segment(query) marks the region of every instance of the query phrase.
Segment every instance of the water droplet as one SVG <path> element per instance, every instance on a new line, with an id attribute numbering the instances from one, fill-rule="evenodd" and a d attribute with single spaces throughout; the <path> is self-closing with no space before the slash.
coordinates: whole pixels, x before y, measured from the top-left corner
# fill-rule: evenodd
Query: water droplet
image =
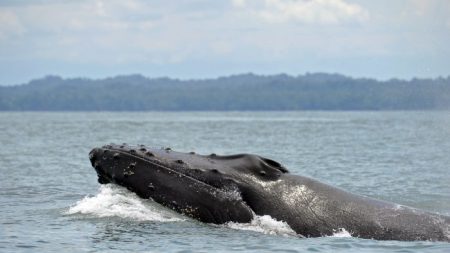
<path id="1" fill-rule="evenodd" d="M 258 173 L 262 176 L 265 176 L 266 174 L 266 172 L 262 170 Z"/>
<path id="2" fill-rule="evenodd" d="M 124 177 L 128 177 L 129 176 L 134 175 L 134 172 L 126 169 L 125 168 L 123 172 L 124 176 Z"/>

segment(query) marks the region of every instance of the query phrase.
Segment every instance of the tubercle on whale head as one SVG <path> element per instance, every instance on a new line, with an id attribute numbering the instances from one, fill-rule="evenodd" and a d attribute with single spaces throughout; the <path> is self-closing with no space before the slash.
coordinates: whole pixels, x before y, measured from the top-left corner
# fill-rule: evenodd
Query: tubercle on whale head
<path id="1" fill-rule="evenodd" d="M 95 148 L 90 151 L 89 155 L 90 163 L 91 161 L 91 166 L 96 170 L 98 177 L 98 182 L 101 184 L 106 184 L 112 182 L 112 178 L 109 178 L 108 174 L 101 162 L 100 159 L 103 159 L 105 152 L 106 151 L 100 148 Z"/>
<path id="2" fill-rule="evenodd" d="M 199 155 L 194 152 L 184 153 L 174 151 L 170 148 L 152 148 L 142 145 L 132 146 L 125 144 L 120 145 L 112 144 L 106 145 L 100 148 L 94 148 L 89 155 L 92 165 L 100 176 L 108 177 L 116 184 L 121 174 L 110 170 L 113 168 L 124 166 L 120 161 L 123 156 L 125 160 L 140 160 L 152 164 L 149 168 L 156 167 L 196 178 L 207 183 L 214 184 L 214 180 L 225 179 L 230 180 L 234 171 L 240 174 L 244 173 L 256 176 L 262 180 L 272 180 L 277 179 L 281 174 L 289 173 L 288 170 L 279 163 L 273 160 L 261 156 L 246 154 L 240 154 L 225 156 L 220 156 L 215 154 L 207 155 Z M 109 159 L 118 165 L 110 164 L 106 169 L 104 165 Z"/>
<path id="3" fill-rule="evenodd" d="M 154 149 L 149 149 L 142 145 L 136 146 L 130 146 L 124 143 L 120 145 L 112 144 L 105 145 L 99 148 L 93 148 L 89 154 L 92 167 L 96 170 L 100 183 L 114 183 L 126 186 L 127 183 L 126 179 L 135 174 L 136 166 L 139 161 L 140 167 L 144 167 L 147 173 L 153 170 L 159 171 L 164 170 L 168 171 L 168 173 L 176 173 L 176 171 L 169 167 L 161 157 L 156 155 Z"/>

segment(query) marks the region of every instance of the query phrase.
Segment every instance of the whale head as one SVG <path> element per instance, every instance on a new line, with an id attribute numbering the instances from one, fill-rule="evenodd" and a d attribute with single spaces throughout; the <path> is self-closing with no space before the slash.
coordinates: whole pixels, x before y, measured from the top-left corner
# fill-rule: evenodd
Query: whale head
<path id="1" fill-rule="evenodd" d="M 187 153 L 176 152 L 168 148 L 150 148 L 142 145 L 136 146 L 110 144 L 99 148 L 94 148 L 89 154 L 90 162 L 97 172 L 99 184 L 114 183 L 127 188 L 143 198 L 150 198 L 157 202 L 178 212 L 204 222 L 220 224 L 227 222 L 250 222 L 255 213 L 252 207 L 258 204 L 263 197 L 251 197 L 253 201 L 249 201 L 249 196 L 259 196 L 254 185 L 262 186 L 266 182 L 275 182 L 287 170 L 275 161 L 255 155 L 241 154 L 228 156 L 208 155 L 198 155 L 193 152 Z"/>

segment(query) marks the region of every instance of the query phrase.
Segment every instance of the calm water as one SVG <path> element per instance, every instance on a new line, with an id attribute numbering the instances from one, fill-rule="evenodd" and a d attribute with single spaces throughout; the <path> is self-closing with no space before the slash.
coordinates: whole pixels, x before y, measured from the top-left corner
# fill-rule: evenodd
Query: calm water
<path id="1" fill-rule="evenodd" d="M 209 252 L 213 251 L 336 252 L 450 252 L 450 243 L 378 241 L 353 238 L 343 233 L 331 237 L 303 239 L 293 235 L 287 226 L 268 217 L 258 217 L 250 224 L 209 225 L 190 220 L 169 211 L 148 200 L 142 200 L 120 187 L 100 186 L 88 159 L 88 152 L 94 147 L 113 142 L 157 146 L 169 146 L 176 150 L 224 154 L 243 152 L 260 154 L 280 162 L 294 173 L 309 176 L 356 193 L 450 215 L 450 112 L 268 112 L 146 113 L 2 113 L 0 115 L 0 252 L 94 252 L 98 251 L 113 252 Z"/>

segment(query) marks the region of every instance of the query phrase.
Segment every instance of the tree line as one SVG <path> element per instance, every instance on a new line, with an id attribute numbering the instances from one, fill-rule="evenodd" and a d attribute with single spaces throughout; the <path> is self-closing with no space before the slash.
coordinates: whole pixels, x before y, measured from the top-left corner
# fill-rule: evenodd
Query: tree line
<path id="1" fill-rule="evenodd" d="M 167 78 L 149 78 L 139 75 L 116 76 L 111 78 L 99 79 L 76 78 L 66 79 L 56 76 L 49 76 L 16 86 L 0 86 L 0 110 L 7 111 L 147 111 L 151 110 L 164 111 L 213 110 L 368 110 L 430 110 L 450 108 L 450 76 L 445 78 L 404 80 L 394 79 L 385 81 L 363 78 L 353 78 L 337 74 L 315 73 L 296 76 L 282 74 L 265 76 L 252 74 L 243 74 L 211 79 L 201 79 L 183 80 Z"/>

